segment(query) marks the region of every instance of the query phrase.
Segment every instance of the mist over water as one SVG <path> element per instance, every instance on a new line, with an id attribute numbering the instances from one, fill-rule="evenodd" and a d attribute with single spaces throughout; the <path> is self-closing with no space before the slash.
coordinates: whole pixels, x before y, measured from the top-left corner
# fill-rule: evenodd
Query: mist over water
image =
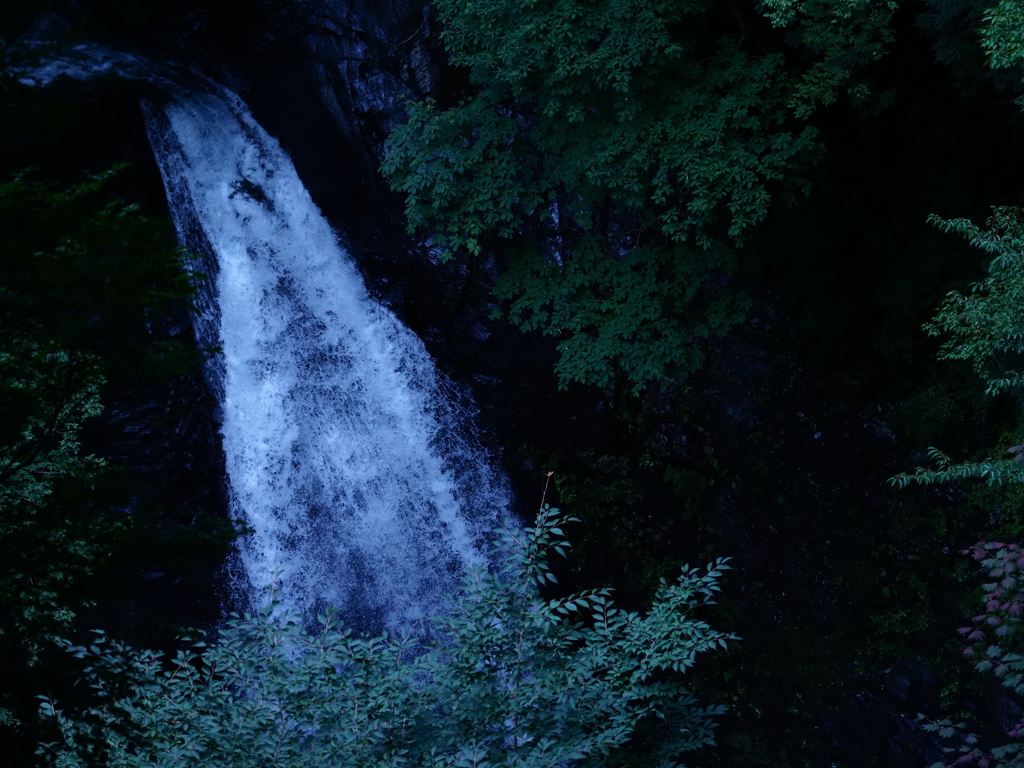
<path id="1" fill-rule="evenodd" d="M 209 276 L 199 300 L 196 330 L 201 344 L 221 348 L 208 365 L 208 377 L 220 403 L 231 510 L 252 532 L 238 542 L 239 588 L 255 602 L 276 568 L 283 569 L 285 606 L 309 614 L 329 604 L 339 606 L 348 619 L 397 628 L 440 609 L 439 596 L 454 589 L 465 566 L 485 559 L 486 535 L 506 512 L 507 488 L 473 438 L 468 413 L 450 397 L 421 341 L 367 293 L 358 271 L 300 181 L 288 156 L 232 93 L 211 87 L 208 92 L 183 94 L 158 107 L 147 104 L 147 126 L 181 242 L 209 258 L 195 267 Z"/>

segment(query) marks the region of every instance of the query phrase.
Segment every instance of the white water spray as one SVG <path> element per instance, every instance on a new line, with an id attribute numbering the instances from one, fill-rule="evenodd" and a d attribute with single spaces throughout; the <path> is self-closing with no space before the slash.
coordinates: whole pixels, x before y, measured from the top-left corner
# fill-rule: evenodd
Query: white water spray
<path id="1" fill-rule="evenodd" d="M 254 532 L 242 538 L 238 549 L 249 595 L 257 596 L 275 568 L 283 568 L 285 606 L 307 613 L 331 603 L 350 616 L 395 627 L 438 610 L 438 596 L 453 589 L 463 568 L 482 559 L 484 536 L 504 513 L 507 502 L 504 486 L 465 432 L 464 415 L 441 395 L 444 386 L 420 340 L 368 295 L 359 274 L 300 181 L 288 156 L 229 91 L 212 89 L 175 98 L 161 108 L 147 107 L 150 138 L 164 178 L 173 217 L 182 242 L 213 257 L 210 265 L 199 268 L 211 275 L 196 324 L 201 343 L 221 348 L 208 373 L 220 400 L 231 509 Z"/>

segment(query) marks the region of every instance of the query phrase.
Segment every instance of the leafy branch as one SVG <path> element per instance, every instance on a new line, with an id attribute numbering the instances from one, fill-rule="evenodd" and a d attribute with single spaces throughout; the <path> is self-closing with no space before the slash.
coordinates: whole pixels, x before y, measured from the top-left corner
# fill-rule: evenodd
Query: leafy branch
<path id="1" fill-rule="evenodd" d="M 690 695 L 681 676 L 702 652 L 723 648 L 734 637 L 714 630 L 691 614 L 712 602 L 728 564 L 721 558 L 703 570 L 684 568 L 675 584 L 664 583 L 647 615 L 618 609 L 604 589 L 549 600 L 537 595 L 536 585 L 552 583 L 549 554 L 564 554 L 568 545 L 561 528 L 569 519 L 545 505 L 534 525 L 521 533 L 510 527 L 503 532 L 504 565 L 493 571 L 470 569 L 448 613 L 435 619 L 434 641 L 404 633 L 371 638 L 353 636 L 330 611 L 320 616 L 318 630 L 309 631 L 298 617 L 281 613 L 271 584 L 266 605 L 255 615 L 233 616 L 212 640 L 193 641 L 171 661 L 152 651 L 136 651 L 99 633 L 92 645 L 67 648 L 86 663 L 83 675 L 97 695 L 92 708 L 69 715 L 44 696 L 40 709 L 57 736 L 39 750 L 52 765 L 84 766 L 100 756 L 108 766 L 176 766 L 201 760 L 206 764 L 311 766 L 615 766 L 634 762 L 631 741 L 640 725 L 657 725 L 661 735 L 648 757 L 659 765 L 676 765 L 679 754 L 713 743 L 713 719 L 723 707 L 699 707 Z"/>

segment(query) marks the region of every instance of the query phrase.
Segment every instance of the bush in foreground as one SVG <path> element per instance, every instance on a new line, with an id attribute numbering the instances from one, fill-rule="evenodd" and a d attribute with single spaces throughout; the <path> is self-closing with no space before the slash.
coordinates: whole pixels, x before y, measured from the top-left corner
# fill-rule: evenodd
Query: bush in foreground
<path id="1" fill-rule="evenodd" d="M 692 616 L 694 609 L 713 602 L 726 561 L 718 559 L 703 572 L 686 567 L 675 584 L 663 583 L 647 615 L 616 609 L 605 589 L 547 601 L 538 594 L 537 585 L 555 580 L 546 555 L 566 551 L 558 510 L 544 506 L 534 529 L 503 531 L 501 545 L 507 564 L 494 571 L 471 569 L 448 614 L 435 619 L 434 641 L 427 642 L 410 635 L 364 638 L 342 628 L 334 614 L 321 615 L 318 632 L 307 631 L 298 617 L 279 614 L 272 597 L 257 615 L 234 616 L 208 645 L 195 640 L 170 663 L 157 652 L 133 650 L 100 634 L 93 646 L 68 648 L 87 662 L 85 677 L 96 693 L 96 705 L 84 712 L 64 713 L 50 699 L 43 699 L 43 716 L 59 729 L 60 738 L 39 750 L 55 766 L 243 766 L 612 766 L 633 763 L 641 752 L 649 765 L 676 766 L 682 753 L 713 743 L 713 718 L 723 707 L 700 707 L 690 696 L 681 676 L 700 654 L 733 639 Z"/>

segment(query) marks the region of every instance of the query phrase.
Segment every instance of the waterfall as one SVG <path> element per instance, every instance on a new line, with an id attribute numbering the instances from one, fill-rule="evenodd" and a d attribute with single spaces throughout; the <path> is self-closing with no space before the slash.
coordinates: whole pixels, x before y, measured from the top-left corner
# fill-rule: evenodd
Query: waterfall
<path id="1" fill-rule="evenodd" d="M 205 274 L 195 328 L 201 344 L 219 349 L 208 365 L 208 378 L 219 400 L 231 511 L 251 531 L 239 539 L 240 588 L 254 602 L 277 568 L 282 570 L 284 607 L 310 614 L 330 604 L 341 608 L 346 617 L 375 626 L 407 626 L 416 616 L 437 613 L 440 595 L 452 591 L 466 566 L 483 560 L 487 536 L 508 506 L 505 487 L 472 437 L 467 409 L 458 405 L 420 340 L 368 294 L 354 264 L 300 181 L 288 156 L 271 136 L 259 126 L 237 96 L 212 85 L 203 92 L 179 93 L 162 106 L 146 105 L 147 125 L 181 243 L 207 256 L 195 268 Z"/>

